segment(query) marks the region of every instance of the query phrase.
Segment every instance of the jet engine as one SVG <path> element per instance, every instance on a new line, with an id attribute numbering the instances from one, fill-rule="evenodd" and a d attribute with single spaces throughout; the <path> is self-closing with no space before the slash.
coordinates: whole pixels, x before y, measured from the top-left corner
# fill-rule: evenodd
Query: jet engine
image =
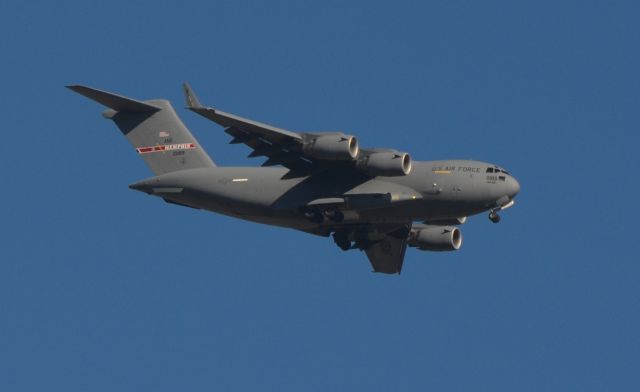
<path id="1" fill-rule="evenodd" d="M 385 151 L 383 152 L 374 152 L 364 157 L 357 161 L 356 166 L 358 170 L 366 174 L 374 176 L 402 176 L 407 175 L 411 172 L 412 164 L 410 154 L 396 151 Z"/>
<path id="2" fill-rule="evenodd" d="M 418 225 L 416 228 L 415 224 L 409 235 L 408 242 L 408 246 L 416 247 L 421 250 L 438 251 L 447 251 L 458 250 L 462 244 L 462 234 L 460 230 L 453 226 Z"/>
<path id="3" fill-rule="evenodd" d="M 356 137 L 339 133 L 329 133 L 327 134 L 314 136 L 304 143 L 302 148 L 304 153 L 313 158 L 328 160 L 342 160 L 346 161 L 356 159 L 359 153 L 359 146 Z"/>

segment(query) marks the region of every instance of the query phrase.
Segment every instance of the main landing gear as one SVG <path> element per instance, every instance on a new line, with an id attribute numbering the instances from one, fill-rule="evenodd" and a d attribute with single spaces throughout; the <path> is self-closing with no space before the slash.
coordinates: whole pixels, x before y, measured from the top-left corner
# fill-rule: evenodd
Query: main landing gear
<path id="1" fill-rule="evenodd" d="M 344 215 L 341 211 L 337 210 L 326 210 L 322 212 L 318 210 L 309 210 L 304 213 L 305 217 L 311 221 L 319 224 L 323 222 L 325 218 L 338 223 L 344 221 Z"/>
<path id="2" fill-rule="evenodd" d="M 308 211 L 304 213 L 306 218 L 310 220 L 312 222 L 320 224 L 324 221 L 324 215 L 318 211 Z"/>

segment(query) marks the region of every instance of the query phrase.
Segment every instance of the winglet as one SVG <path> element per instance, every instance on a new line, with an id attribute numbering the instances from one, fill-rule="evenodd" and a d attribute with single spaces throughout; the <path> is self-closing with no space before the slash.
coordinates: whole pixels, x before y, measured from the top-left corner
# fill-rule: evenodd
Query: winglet
<path id="1" fill-rule="evenodd" d="M 201 108 L 203 107 L 195 94 L 193 90 L 188 83 L 184 82 L 183 84 L 183 88 L 186 100 L 187 106 L 189 108 Z"/>
<path id="2" fill-rule="evenodd" d="M 160 107 L 147 103 L 104 91 L 80 85 L 71 85 L 66 87 L 75 92 L 117 111 L 138 112 L 156 112 L 162 109 Z"/>

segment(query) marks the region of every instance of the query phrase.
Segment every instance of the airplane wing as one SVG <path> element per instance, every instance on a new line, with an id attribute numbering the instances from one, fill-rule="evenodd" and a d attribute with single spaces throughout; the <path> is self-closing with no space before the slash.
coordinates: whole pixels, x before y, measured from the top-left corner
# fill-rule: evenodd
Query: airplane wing
<path id="1" fill-rule="evenodd" d="M 273 142 L 286 143 L 302 142 L 302 136 L 298 133 L 289 131 L 255 121 L 243 118 L 239 116 L 208 107 L 204 107 L 200 102 L 190 86 L 186 82 L 183 87 L 189 109 L 217 123 L 226 128 L 235 128 Z M 244 135 L 239 132 L 240 139 Z"/>
<path id="2" fill-rule="evenodd" d="M 231 144 L 243 143 L 253 149 L 248 157 L 266 157 L 267 159 L 261 166 L 268 166 L 281 165 L 291 170 L 285 177 L 292 177 L 308 175 L 329 168 L 350 169 L 354 167 L 353 162 L 348 159 L 341 160 L 310 153 L 306 147 L 314 143 L 319 138 L 329 137 L 334 143 L 344 143 L 349 146 L 349 151 L 354 157 L 359 154 L 364 155 L 383 150 L 360 150 L 354 137 L 337 132 L 302 133 L 290 131 L 248 119 L 210 107 L 203 106 L 189 85 L 186 82 L 183 86 L 188 109 L 206 118 L 215 122 L 225 128 L 225 132 L 232 136 Z"/>
<path id="3" fill-rule="evenodd" d="M 408 236 L 410 232 L 412 224 L 411 222 L 397 223 L 357 226 L 352 227 L 348 232 L 342 232 L 345 239 L 355 240 L 350 249 L 358 249 L 363 250 L 366 254 L 375 272 L 390 274 L 400 274 L 402 269 L 405 254 L 408 243 Z M 344 251 L 350 248 L 344 248 L 338 242 L 337 234 L 333 234 L 336 242 Z"/>
<path id="4" fill-rule="evenodd" d="M 378 272 L 390 274 L 400 274 L 402 267 L 407 244 L 407 238 L 398 238 L 388 235 L 382 240 L 377 242 L 364 249 L 373 268 L 374 272 Z"/>
<path id="5" fill-rule="evenodd" d="M 186 82 L 183 86 L 189 110 L 215 122 L 225 128 L 225 132 L 232 136 L 231 144 L 243 143 L 254 150 L 248 157 L 256 157 L 263 156 L 268 158 L 261 166 L 271 166 L 281 164 L 294 172 L 307 173 L 313 170 L 314 162 L 310 159 L 304 157 L 301 151 L 303 140 L 303 134 L 289 131 L 266 124 L 251 120 L 202 105 L 189 85 Z"/>

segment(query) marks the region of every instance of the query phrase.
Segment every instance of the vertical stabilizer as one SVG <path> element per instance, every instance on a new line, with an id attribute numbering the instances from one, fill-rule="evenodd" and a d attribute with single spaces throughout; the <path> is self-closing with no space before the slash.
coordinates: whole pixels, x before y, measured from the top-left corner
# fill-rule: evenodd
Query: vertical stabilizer
<path id="1" fill-rule="evenodd" d="M 180 119 L 169 101 L 160 99 L 140 101 L 103 91 L 83 86 L 75 85 L 66 87 L 110 108 L 103 113 L 104 117 L 113 120 L 121 131 L 152 171 L 157 175 L 180 170 L 196 168 L 215 167 L 213 162 Z"/>

